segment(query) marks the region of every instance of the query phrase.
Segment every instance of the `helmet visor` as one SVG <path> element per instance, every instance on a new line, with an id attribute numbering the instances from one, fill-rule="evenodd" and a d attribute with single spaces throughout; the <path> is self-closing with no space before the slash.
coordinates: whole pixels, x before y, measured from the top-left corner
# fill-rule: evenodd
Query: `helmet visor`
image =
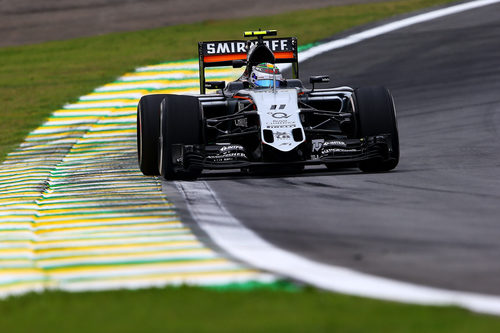
<path id="1" fill-rule="evenodd" d="M 263 80 L 258 80 L 254 81 L 254 84 L 259 87 L 266 87 L 268 88 L 273 87 L 273 80 L 271 79 L 261 79 Z M 276 80 L 276 87 L 280 87 L 280 81 L 278 80 Z"/>

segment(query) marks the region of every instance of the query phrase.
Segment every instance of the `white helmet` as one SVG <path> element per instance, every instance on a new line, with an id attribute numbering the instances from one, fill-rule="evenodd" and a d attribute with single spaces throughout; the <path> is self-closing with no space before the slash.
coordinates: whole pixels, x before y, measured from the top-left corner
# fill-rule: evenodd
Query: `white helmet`
<path id="1" fill-rule="evenodd" d="M 275 76 L 276 83 L 276 87 L 279 87 L 281 82 L 283 78 L 278 68 L 274 65 L 270 63 L 262 63 L 253 67 L 250 76 L 250 82 L 253 87 L 263 87 L 268 88 L 273 87 L 273 76 Z"/>

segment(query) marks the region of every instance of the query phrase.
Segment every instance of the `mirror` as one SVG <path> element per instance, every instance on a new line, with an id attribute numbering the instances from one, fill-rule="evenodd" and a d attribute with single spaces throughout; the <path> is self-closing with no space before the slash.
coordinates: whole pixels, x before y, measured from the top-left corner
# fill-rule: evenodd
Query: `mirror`
<path id="1" fill-rule="evenodd" d="M 232 67 L 235 68 L 240 68 L 246 65 L 246 61 L 242 60 L 232 60 Z"/>
<path id="2" fill-rule="evenodd" d="M 309 80 L 312 85 L 312 91 L 314 91 L 315 87 L 315 83 L 326 83 L 330 82 L 330 79 L 328 75 L 321 75 L 319 76 L 310 76 L 310 78 Z"/>
<path id="3" fill-rule="evenodd" d="M 315 83 L 326 83 L 330 82 L 330 79 L 328 75 L 323 75 L 319 76 L 311 76 L 310 79 L 310 83 L 314 84 Z"/>
<path id="4" fill-rule="evenodd" d="M 205 88 L 208 89 L 224 89 L 226 84 L 225 81 L 206 81 L 205 84 Z"/>

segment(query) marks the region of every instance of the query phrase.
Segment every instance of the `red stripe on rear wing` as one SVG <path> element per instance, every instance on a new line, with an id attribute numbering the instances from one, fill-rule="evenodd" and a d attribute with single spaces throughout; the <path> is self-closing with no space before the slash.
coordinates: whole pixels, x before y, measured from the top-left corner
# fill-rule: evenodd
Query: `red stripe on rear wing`
<path id="1" fill-rule="evenodd" d="M 244 53 L 237 53 L 233 54 L 211 55 L 206 55 L 203 59 L 206 67 L 215 66 L 225 65 L 230 66 L 233 60 L 246 60 L 248 54 Z M 292 62 L 295 58 L 293 52 L 274 52 L 275 57 L 277 62 Z M 212 64 L 216 63 L 216 65 Z"/>

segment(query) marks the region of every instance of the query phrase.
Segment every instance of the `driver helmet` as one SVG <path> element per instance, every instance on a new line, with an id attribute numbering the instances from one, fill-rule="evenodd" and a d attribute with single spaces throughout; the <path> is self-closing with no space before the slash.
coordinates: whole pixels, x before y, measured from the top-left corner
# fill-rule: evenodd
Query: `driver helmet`
<path id="1" fill-rule="evenodd" d="M 275 75 L 276 83 L 276 87 L 280 87 L 280 84 L 283 78 L 278 68 L 274 64 L 268 63 L 262 63 L 253 67 L 250 76 L 250 82 L 253 87 L 262 88 L 269 88 L 273 87 L 273 72 Z"/>

